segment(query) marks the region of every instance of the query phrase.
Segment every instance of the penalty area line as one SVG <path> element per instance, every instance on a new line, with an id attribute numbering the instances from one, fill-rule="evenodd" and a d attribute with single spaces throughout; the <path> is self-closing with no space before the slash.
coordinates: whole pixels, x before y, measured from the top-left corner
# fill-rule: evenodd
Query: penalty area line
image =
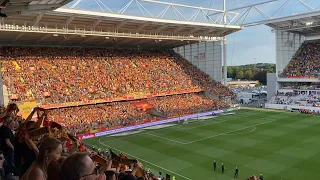
<path id="1" fill-rule="evenodd" d="M 201 141 L 209 139 L 220 136 L 229 134 L 235 132 L 246 129 L 259 126 L 271 123 L 276 121 L 278 120 L 271 120 L 273 121 L 269 121 L 261 123 L 255 125 L 249 126 L 242 128 L 241 128 L 234 130 L 226 132 L 219 134 L 218 134 L 211 136 L 200 139 L 193 141 L 187 142 L 189 143 L 184 143 L 184 145 L 190 144 Z"/>
<path id="2" fill-rule="evenodd" d="M 102 145 L 109 148 L 114 149 L 120 152 L 122 152 L 134 158 L 136 158 L 136 159 L 151 165 L 155 167 L 159 168 L 168 172 L 172 174 L 174 174 L 187 180 L 193 180 L 189 178 L 175 172 L 169 170 L 160 166 L 155 164 L 143 159 L 136 156 L 130 154 L 124 151 L 122 151 L 120 150 L 105 144 L 104 143 L 100 141 L 100 137 L 98 140 L 100 145 Z"/>
<path id="3" fill-rule="evenodd" d="M 226 134 L 225 135 L 225 136 L 230 135 L 231 136 L 238 135 L 242 135 L 252 133 L 256 130 L 256 127 L 255 127 L 250 131 L 249 131 L 241 133 L 236 133 L 232 134 L 234 133 Z"/>

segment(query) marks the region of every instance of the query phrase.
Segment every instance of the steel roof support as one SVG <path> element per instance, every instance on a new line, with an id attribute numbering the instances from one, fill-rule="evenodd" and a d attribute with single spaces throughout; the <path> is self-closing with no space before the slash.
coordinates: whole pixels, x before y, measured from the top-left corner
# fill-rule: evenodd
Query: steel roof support
<path id="1" fill-rule="evenodd" d="M 140 31 L 148 25 L 148 23 L 143 23 L 145 24 L 141 24 L 139 27 L 138 26 L 136 31 L 139 32 Z"/>
<path id="2" fill-rule="evenodd" d="M 71 16 L 67 19 L 66 20 L 64 24 L 65 27 L 68 27 L 70 23 L 74 20 L 76 16 L 74 15 Z"/>
<path id="3" fill-rule="evenodd" d="M 168 27 L 168 24 L 164 24 L 166 25 L 163 25 L 157 28 L 157 29 L 153 32 L 158 33 L 162 30 Z"/>
<path id="4" fill-rule="evenodd" d="M 10 42 L 13 43 L 21 38 L 25 33 L 20 33 Z"/>
<path id="5" fill-rule="evenodd" d="M 195 28 L 188 33 L 191 35 L 196 32 L 200 30 L 202 28 Z"/>
<path id="6" fill-rule="evenodd" d="M 120 29 L 120 28 L 126 24 L 129 20 L 125 20 L 120 23 L 116 25 L 116 30 Z"/>
<path id="7" fill-rule="evenodd" d="M 44 16 L 44 12 L 42 12 L 30 23 L 32 27 L 33 26 L 37 26 L 39 22 L 42 18 Z M 13 43 L 21 38 L 25 33 L 23 32 L 19 33 L 12 41 L 12 43 Z"/>
<path id="8" fill-rule="evenodd" d="M 42 18 L 44 15 L 44 14 L 42 11 L 31 23 L 32 26 L 37 26 L 39 22 Z"/>
<path id="9" fill-rule="evenodd" d="M 46 34 L 40 38 L 37 42 L 38 43 L 42 42 L 43 41 L 53 35 L 51 34 Z"/>
<path id="10" fill-rule="evenodd" d="M 298 0 L 302 5 L 311 11 L 311 12 L 315 10 L 315 9 L 303 1 L 302 0 Z"/>
<path id="11" fill-rule="evenodd" d="M 184 29 L 186 27 L 182 26 L 181 27 L 175 28 L 173 32 L 174 33 L 176 33 Z"/>
<path id="12" fill-rule="evenodd" d="M 59 43 L 63 43 L 76 37 L 76 36 L 80 36 L 79 35 L 71 34 L 73 35 L 65 36 L 64 34 L 64 39 L 59 42 Z"/>
<path id="13" fill-rule="evenodd" d="M 92 36 L 88 37 L 84 40 L 79 43 L 82 44 L 83 44 L 91 41 L 95 39 L 99 38 L 99 36 Z"/>
<path id="14" fill-rule="evenodd" d="M 96 28 L 96 26 L 97 26 L 103 21 L 103 17 L 102 17 L 98 19 L 92 24 L 91 29 L 92 30 Z"/>

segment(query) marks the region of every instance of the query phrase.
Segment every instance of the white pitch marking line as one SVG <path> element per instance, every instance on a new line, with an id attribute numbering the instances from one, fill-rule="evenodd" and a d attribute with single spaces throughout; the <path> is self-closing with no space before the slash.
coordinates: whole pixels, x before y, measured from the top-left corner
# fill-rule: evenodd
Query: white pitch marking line
<path id="1" fill-rule="evenodd" d="M 182 142 L 171 139 L 156 135 L 149 133 L 145 133 L 151 136 L 157 137 L 158 138 L 165 139 L 165 140 L 174 142 L 180 144 L 184 144 L 186 143 Z"/>
<path id="2" fill-rule="evenodd" d="M 203 125 L 190 128 L 180 128 L 173 126 L 165 128 L 162 129 L 167 129 L 172 127 L 177 128 L 183 130 L 188 130 L 197 128 L 210 125 L 222 123 L 228 121 L 232 121 L 230 120 L 225 120 L 221 121 L 212 123 L 205 124 Z M 153 136 L 163 139 L 174 142 L 178 143 L 183 144 L 183 142 L 177 141 L 170 139 L 164 137 L 149 133 L 150 132 L 140 132 L 142 133 L 132 134 L 130 137 L 143 134 L 147 134 Z M 104 143 L 107 143 L 123 139 L 127 138 L 129 136 L 125 136 L 125 137 L 115 139 L 107 141 L 104 141 Z M 156 130 L 154 131 L 152 132 L 154 132 L 158 131 Z"/>
<path id="3" fill-rule="evenodd" d="M 123 139 L 125 139 L 129 137 L 141 135 L 146 133 L 143 132 L 141 133 L 139 133 L 125 136 L 125 137 L 113 139 L 111 140 L 104 141 L 104 143 L 107 143 L 120 140 Z M 179 129 L 188 130 L 188 128 L 184 129 L 186 128 L 181 128 L 178 126 L 185 126 L 183 125 L 175 125 L 177 126 L 172 126 L 165 128 L 164 128 L 157 130 L 153 130 L 153 132 L 155 132 L 168 129 L 173 128 Z M 242 114 L 245 114 L 245 116 L 239 116 L 239 115 L 238 113 L 237 117 L 246 117 L 250 114 L 252 113 L 250 112 L 247 112 Z M 217 118 L 221 119 L 220 120 L 224 118 L 224 116 L 218 116 Z M 236 119 L 228 119 L 223 122 L 227 121 L 231 121 Z M 255 120 L 261 119 L 259 120 L 264 119 L 269 120 L 265 118 L 258 118 Z M 207 123 L 209 124 L 202 125 L 205 126 L 212 124 L 213 123 Z M 200 124 L 202 122 L 195 122 Z M 217 123 L 216 122 L 214 123 L 213 124 Z M 199 127 L 198 125 L 197 127 Z M 195 126 L 194 128 L 196 128 Z"/>
<path id="4" fill-rule="evenodd" d="M 122 152 L 125 154 L 126 154 L 136 159 L 151 165 L 164 170 L 171 173 L 181 177 L 187 180 L 193 180 L 189 178 L 174 172 L 162 167 L 150 162 L 136 156 L 132 155 L 128 153 L 115 148 L 105 144 L 102 142 L 100 142 L 100 138 L 98 139 L 99 143 L 100 144 L 106 147 L 117 150 L 117 151 Z"/>
<path id="5" fill-rule="evenodd" d="M 143 134 L 147 134 L 158 138 L 165 139 L 165 140 L 173 142 L 184 145 L 190 144 L 194 142 L 199 142 L 197 141 L 208 139 L 219 136 L 224 135 L 228 135 L 230 133 L 245 129 L 247 129 L 251 127 L 257 128 L 254 126 L 257 126 L 272 122 L 276 121 L 278 120 L 274 120 L 272 121 L 265 122 L 255 125 L 246 127 L 230 131 L 215 135 L 207 137 L 193 141 L 188 142 L 184 142 L 178 141 L 171 139 L 161 136 L 150 133 L 145 133 Z M 226 120 L 222 122 L 228 121 L 229 120 Z M 263 119 L 262 117 L 261 119 Z M 266 120 L 268 120 L 267 118 Z"/>
<path id="6" fill-rule="evenodd" d="M 250 126 L 249 126 L 242 128 L 234 130 L 219 134 L 207 137 L 193 141 L 187 142 L 189 143 L 184 143 L 184 145 L 190 144 L 201 141 L 208 139 L 209 139 L 219 136 L 227 134 L 241 130 L 247 129 L 249 128 L 258 126 L 271 123 L 276 121 L 278 120 L 271 120 L 273 121 L 269 121 L 262 123 Z"/>
<path id="7" fill-rule="evenodd" d="M 227 121 L 232 121 L 232 119 L 230 120 L 231 119 L 227 120 L 229 119 L 217 122 L 210 123 L 199 126 L 194 127 L 190 128 L 182 128 L 178 126 L 183 126 L 186 124 L 180 125 L 176 125 L 160 129 L 151 131 L 154 132 L 158 132 L 156 131 L 166 130 L 171 128 L 175 129 L 188 130 L 209 125 L 221 123 Z M 135 134 L 125 136 L 121 138 L 118 138 L 110 140 L 104 141 L 104 143 L 112 142 L 115 141 L 123 139 L 134 136 L 137 136 L 142 134 L 146 134 L 148 132 L 143 132 Z M 199 123 L 199 124 L 203 122 L 196 122 L 194 123 Z M 222 117 L 218 118 L 221 120 Z"/>
<path id="8" fill-rule="evenodd" d="M 199 126 L 195 126 L 190 128 L 180 128 L 180 127 L 177 129 L 188 130 L 193 129 L 205 126 L 216 124 L 222 123 L 228 121 L 232 121 L 230 120 L 222 120 L 224 121 L 220 121 L 211 123 L 204 124 Z"/>
<path id="9" fill-rule="evenodd" d="M 256 127 L 254 127 L 253 130 L 246 132 L 241 133 L 229 134 L 224 134 L 227 135 L 231 135 L 229 136 L 235 135 L 239 135 L 248 134 L 254 132 L 256 129 Z"/>

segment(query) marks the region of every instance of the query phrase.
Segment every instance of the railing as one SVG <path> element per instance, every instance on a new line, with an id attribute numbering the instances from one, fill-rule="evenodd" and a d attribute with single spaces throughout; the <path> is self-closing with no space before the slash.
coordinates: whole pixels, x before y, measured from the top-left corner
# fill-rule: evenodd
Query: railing
<path id="1" fill-rule="evenodd" d="M 120 32 L 115 29 L 102 29 L 98 30 L 94 29 L 93 30 L 88 27 L 74 27 L 73 29 L 69 28 L 61 27 L 57 27 L 53 28 L 46 25 L 42 27 L 43 26 L 24 26 L 4 23 L 0 23 L 0 31 L 4 31 L 19 32 L 23 33 L 30 32 L 46 34 L 67 35 L 91 36 L 99 36 L 108 38 L 111 37 L 127 37 L 141 39 L 156 39 L 171 40 L 175 40 L 206 41 L 219 41 L 223 39 L 217 37 L 201 36 L 187 35 L 183 36 L 176 34 L 172 33 L 164 34 L 156 33 L 152 31 L 148 32 L 137 32 L 129 30 L 125 30 Z"/>

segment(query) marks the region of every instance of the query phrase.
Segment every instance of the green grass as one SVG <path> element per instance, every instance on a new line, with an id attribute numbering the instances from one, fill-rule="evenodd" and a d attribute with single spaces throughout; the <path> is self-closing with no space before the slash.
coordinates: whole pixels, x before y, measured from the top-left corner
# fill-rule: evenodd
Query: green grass
<path id="1" fill-rule="evenodd" d="M 110 147 L 116 151 L 121 151 L 125 153 L 130 157 L 139 159 L 147 167 L 151 168 L 156 174 L 160 171 L 164 174 L 167 173 L 175 175 L 178 180 L 209 180 L 213 179 L 222 180 L 228 180 L 233 179 L 234 170 L 237 165 L 239 169 L 239 179 L 246 179 L 247 176 L 263 174 L 264 178 L 268 180 L 289 180 L 320 179 L 320 173 L 318 173 L 320 165 L 320 118 L 314 116 L 287 112 L 283 112 L 256 110 L 239 110 L 233 115 L 224 116 L 194 123 L 182 125 L 181 124 L 171 127 L 158 130 L 146 130 L 138 134 L 121 137 L 112 137 L 108 136 L 86 140 L 86 143 L 106 150 Z M 220 173 L 220 166 L 223 161 L 226 167 L 225 175 Z M 214 173 L 212 166 L 213 160 L 217 160 L 218 168 Z"/>

